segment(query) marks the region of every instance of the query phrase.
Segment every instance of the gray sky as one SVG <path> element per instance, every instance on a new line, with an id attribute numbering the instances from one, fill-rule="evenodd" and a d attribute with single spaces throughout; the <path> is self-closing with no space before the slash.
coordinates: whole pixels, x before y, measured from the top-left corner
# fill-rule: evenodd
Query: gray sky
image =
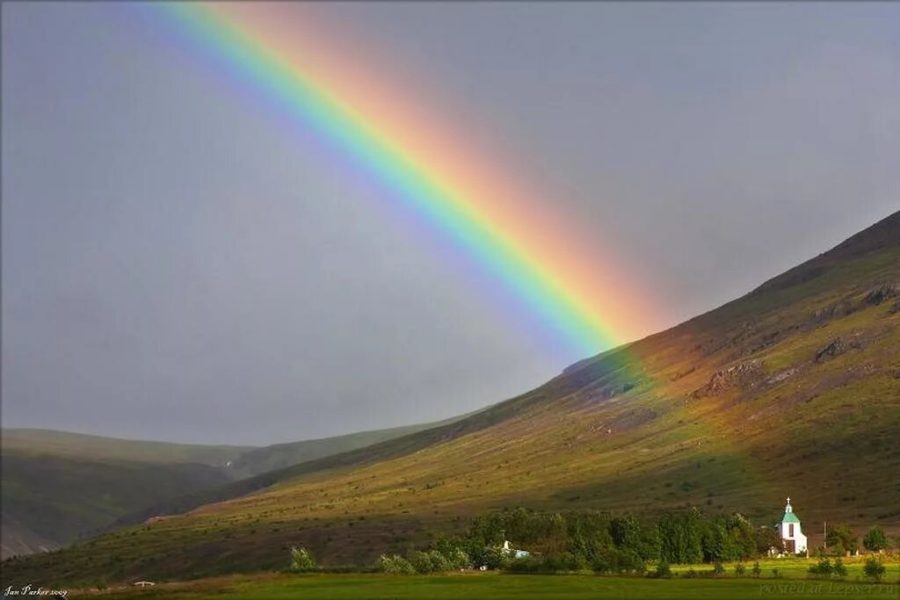
<path id="1" fill-rule="evenodd" d="M 526 390 L 578 359 L 516 311 L 483 273 L 456 260 L 454 252 L 393 212 L 363 176 L 355 177 L 313 136 L 282 126 L 253 94 L 244 94 L 127 5 L 4 2 L 2 6 L 2 108 L 3 426 L 50 427 L 110 435 L 185 441 L 265 444 L 431 420 L 463 413 Z M 352 3 L 319 6 L 330 19 L 363 31 L 402 67 L 490 126 L 484 134 L 516 150 L 514 164 L 540 176 L 564 214 L 609 239 L 601 259 L 631 266 L 647 281 L 663 315 L 648 315 L 647 334 L 714 307 L 891 213 L 900 203 L 900 6 L 886 3 L 684 4 Z"/>

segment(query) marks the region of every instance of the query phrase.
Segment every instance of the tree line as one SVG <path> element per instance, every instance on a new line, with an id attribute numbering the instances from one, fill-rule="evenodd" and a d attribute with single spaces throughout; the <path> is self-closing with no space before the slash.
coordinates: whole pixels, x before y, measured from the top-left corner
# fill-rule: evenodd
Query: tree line
<path id="1" fill-rule="evenodd" d="M 391 573 L 429 573 L 471 568 L 503 569 L 521 572 L 546 572 L 592 570 L 601 573 L 644 573 L 648 564 L 656 563 L 658 576 L 666 576 L 669 564 L 711 563 L 720 569 L 722 563 L 744 561 L 768 555 L 770 548 L 781 549 L 781 541 L 775 527 L 755 525 L 739 512 L 726 516 L 707 516 L 698 508 L 666 513 L 652 519 L 594 511 L 550 512 L 519 507 L 476 516 L 467 531 L 459 535 L 441 537 L 427 549 L 410 551 L 405 555 L 382 555 L 375 569 Z M 850 528 L 842 525 L 829 530 L 828 547 L 839 555 L 856 549 L 857 539 Z M 882 530 L 873 527 L 864 537 L 864 544 L 871 552 L 888 548 L 888 541 Z M 519 559 L 501 549 L 507 539 L 515 549 L 525 549 L 530 555 Z M 307 564 L 299 555 L 294 554 L 294 565 Z"/>

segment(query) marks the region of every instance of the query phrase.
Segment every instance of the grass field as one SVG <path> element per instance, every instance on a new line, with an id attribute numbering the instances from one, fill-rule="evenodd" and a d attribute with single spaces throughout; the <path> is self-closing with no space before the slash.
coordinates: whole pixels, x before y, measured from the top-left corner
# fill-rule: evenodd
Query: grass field
<path id="1" fill-rule="evenodd" d="M 799 598 L 900 598 L 900 585 L 893 579 L 877 584 L 855 580 L 852 574 L 844 581 L 831 581 L 802 578 L 743 577 L 654 579 L 634 577 L 604 577 L 586 574 L 572 575 L 513 575 L 494 573 L 463 573 L 437 576 L 343 575 L 269 575 L 217 578 L 184 583 L 159 585 L 148 589 L 121 589 L 90 593 L 70 592 L 70 597 L 86 596 L 111 600 L 139 598 L 172 598 L 178 600 L 222 599 L 250 599 L 271 600 L 301 598 L 310 600 L 395 599 L 489 598 L 498 600 L 527 598 L 570 599 L 686 599 Z M 890 576 L 897 577 L 895 564 Z"/>

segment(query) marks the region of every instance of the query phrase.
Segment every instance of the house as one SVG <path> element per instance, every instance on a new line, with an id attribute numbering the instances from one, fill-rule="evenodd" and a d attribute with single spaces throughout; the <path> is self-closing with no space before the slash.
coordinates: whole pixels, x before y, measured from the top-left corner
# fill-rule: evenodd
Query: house
<path id="1" fill-rule="evenodd" d="M 511 548 L 508 540 L 505 540 L 503 545 L 500 550 L 502 555 L 507 556 L 511 556 L 516 559 L 520 558 L 524 558 L 530 556 L 530 553 L 524 550 Z"/>
<path id="2" fill-rule="evenodd" d="M 800 520 L 794 512 L 790 503 L 790 498 L 788 497 L 783 517 L 779 525 L 779 531 L 784 551 L 788 555 L 807 553 L 807 537 L 802 532 Z"/>

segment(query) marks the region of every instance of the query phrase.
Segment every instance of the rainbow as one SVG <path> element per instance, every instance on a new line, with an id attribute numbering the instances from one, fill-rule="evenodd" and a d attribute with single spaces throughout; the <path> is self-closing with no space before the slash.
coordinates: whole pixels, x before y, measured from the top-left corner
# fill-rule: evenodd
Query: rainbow
<path id="1" fill-rule="evenodd" d="M 440 104 L 423 98 L 418 87 L 388 76 L 386 68 L 375 63 L 379 53 L 363 47 L 358 35 L 345 31 L 343 37 L 308 5 L 256 5 L 252 3 L 177 3 L 152 4 L 152 10 L 163 14 L 184 37 L 279 110 L 337 148 L 449 240 L 472 262 L 484 269 L 547 328 L 560 335 L 577 355 L 585 356 L 623 343 L 646 332 L 647 305 L 631 277 L 582 242 L 585 233 L 548 210 L 550 203 L 520 177 L 502 176 L 515 171 L 501 168 L 462 139 L 459 131 L 426 111 Z M 333 39 L 353 39 L 354 49 L 333 47 Z M 413 100 L 405 90 L 417 90 Z"/>

